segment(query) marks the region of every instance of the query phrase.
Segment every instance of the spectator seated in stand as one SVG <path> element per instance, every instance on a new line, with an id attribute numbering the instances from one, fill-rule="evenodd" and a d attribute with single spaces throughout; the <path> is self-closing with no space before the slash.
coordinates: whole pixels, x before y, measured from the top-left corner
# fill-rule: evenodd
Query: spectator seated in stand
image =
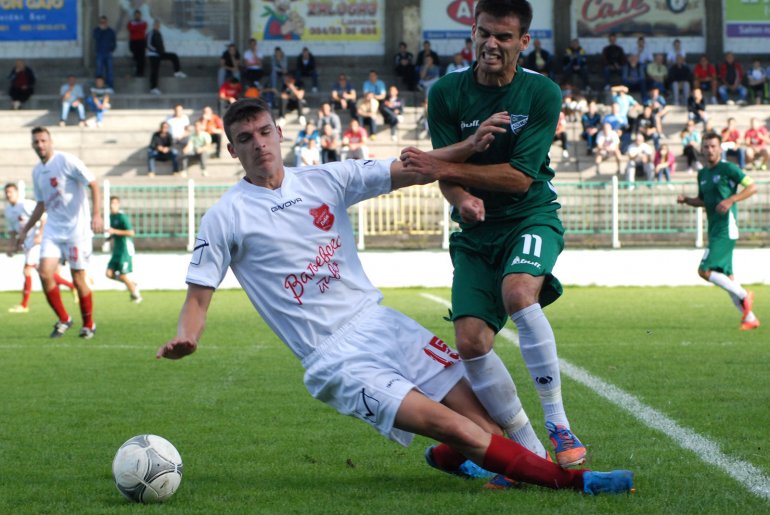
<path id="1" fill-rule="evenodd" d="M 706 112 L 706 103 L 701 89 L 696 87 L 692 91 L 691 95 L 687 101 L 688 119 L 692 120 L 696 123 L 702 123 L 705 127 L 708 122 L 708 116 Z"/>
<path id="2" fill-rule="evenodd" d="M 426 40 L 423 43 L 423 49 L 418 53 L 416 61 L 416 65 L 415 69 L 419 80 L 421 70 L 425 63 L 426 57 L 431 56 L 433 65 L 441 67 L 439 55 L 433 50 L 432 50 L 430 41 Z"/>
<path id="3" fill-rule="evenodd" d="M 337 111 L 348 111 L 352 119 L 357 117 L 356 111 L 357 91 L 343 72 L 338 77 L 338 81 L 333 85 L 330 92 L 330 96 L 332 104 Z"/>
<path id="4" fill-rule="evenodd" d="M 406 43 L 402 41 L 399 44 L 399 51 L 394 57 L 394 68 L 396 76 L 400 77 L 409 91 L 416 91 L 417 77 L 414 61 L 414 57 L 412 53 L 408 51 Z"/>
<path id="5" fill-rule="evenodd" d="M 349 121 L 349 128 L 344 132 L 342 142 L 344 155 L 342 159 L 368 159 L 369 155 L 366 143 L 368 139 L 368 135 L 365 129 L 361 127 L 357 119 L 354 118 Z"/>
<path id="6" fill-rule="evenodd" d="M 698 158 L 701 147 L 701 136 L 696 126 L 696 122 L 690 118 L 686 123 L 685 127 L 680 134 L 681 142 L 683 149 L 683 154 L 687 161 L 687 170 L 688 174 L 692 174 L 696 170 L 700 170 L 702 166 Z"/>
<path id="7" fill-rule="evenodd" d="M 305 146 L 300 149 L 299 160 L 298 166 L 308 166 L 321 164 L 321 155 L 318 140 L 314 139 L 310 139 Z"/>
<path id="8" fill-rule="evenodd" d="M 13 67 L 7 77 L 10 83 L 9 88 L 9 93 L 12 103 L 12 109 L 17 110 L 21 108 L 23 104 L 29 100 L 34 91 L 36 79 L 34 72 L 22 59 L 17 59 Z"/>
<path id="9" fill-rule="evenodd" d="M 668 69 L 664 62 L 664 56 L 661 52 L 654 55 L 654 60 L 645 67 L 646 74 L 648 81 L 648 90 L 655 86 L 661 93 L 666 94 L 666 85 L 668 81 Z"/>
<path id="10" fill-rule="evenodd" d="M 588 103 L 588 111 L 582 115 L 581 120 L 582 129 L 581 137 L 586 141 L 587 147 L 586 155 L 592 155 L 596 146 L 596 138 L 602 127 L 602 118 L 598 110 L 596 101 L 592 99 Z"/>
<path id="11" fill-rule="evenodd" d="M 103 77 L 97 76 L 95 80 L 95 84 L 90 89 L 90 94 L 86 101 L 88 106 L 95 114 L 95 126 L 98 128 L 102 128 L 104 112 L 109 110 L 111 108 L 110 99 L 110 94 L 112 89 L 107 86 Z"/>
<path id="12" fill-rule="evenodd" d="M 644 36 L 639 36 L 637 39 L 636 45 L 631 51 L 627 53 L 627 57 L 630 57 L 630 55 L 636 55 L 639 63 L 646 69 L 646 66 L 654 60 L 652 53 L 646 45 L 646 41 Z"/>
<path id="13" fill-rule="evenodd" d="M 739 105 L 745 105 L 747 97 L 747 90 L 743 83 L 743 69 L 740 63 L 735 60 L 735 55 L 731 52 L 726 52 L 724 62 L 720 64 L 718 73 L 719 77 L 720 85 L 718 90 L 721 101 L 726 104 L 733 102 L 731 97 L 737 96 Z"/>
<path id="14" fill-rule="evenodd" d="M 368 74 L 367 80 L 363 82 L 362 89 L 362 94 L 364 95 L 370 92 L 374 94 L 374 98 L 379 102 L 381 102 L 387 97 L 387 89 L 385 84 L 382 80 L 378 78 L 377 72 L 374 70 L 370 70 Z"/>
<path id="15" fill-rule="evenodd" d="M 547 50 L 542 48 L 542 43 L 537 37 L 533 41 L 533 49 L 527 56 L 525 62 L 525 67 L 548 77 L 553 77 L 552 60 L 552 56 Z"/>
<path id="16" fill-rule="evenodd" d="M 173 139 L 170 133 L 170 128 L 169 123 L 164 121 L 160 125 L 159 131 L 155 132 L 152 136 L 148 149 L 148 177 L 155 177 L 156 165 L 156 161 L 172 161 L 174 176 L 180 172 L 178 157 L 178 151 L 175 147 Z"/>
<path id="17" fill-rule="evenodd" d="M 656 181 L 660 184 L 662 175 L 668 184 L 669 189 L 674 189 L 670 182 L 676 166 L 675 155 L 670 150 L 667 144 L 662 144 L 655 154 L 654 161 L 654 173 Z"/>
<path id="18" fill-rule="evenodd" d="M 621 173 L 621 162 L 620 139 L 617 131 L 613 129 L 612 125 L 608 122 L 604 122 L 602 128 L 597 137 L 595 151 L 596 176 L 600 174 L 600 165 L 603 160 L 614 157 L 617 167 L 617 174 Z"/>
<path id="19" fill-rule="evenodd" d="M 287 73 L 284 77 L 284 89 L 280 92 L 279 121 L 279 125 L 285 124 L 285 116 L 288 112 L 297 111 L 298 118 L 297 120 L 300 126 L 305 126 L 307 122 L 305 115 L 305 110 L 307 106 L 307 102 L 305 98 L 305 91 L 301 82 L 296 80 L 295 76 Z"/>
<path id="20" fill-rule="evenodd" d="M 213 157 L 217 158 L 221 157 L 221 148 L 224 131 L 223 121 L 219 115 L 215 114 L 210 106 L 205 106 L 202 111 L 202 114 L 198 121 L 203 122 L 205 131 L 211 136 L 211 140 L 215 147 L 215 151 Z"/>
<path id="21" fill-rule="evenodd" d="M 426 96 L 427 96 L 432 85 L 436 83 L 441 78 L 441 72 L 439 66 L 434 61 L 432 57 L 429 55 L 425 57 L 424 64 L 420 67 L 419 78 L 420 76 L 419 86 L 424 92 Z"/>
<path id="22" fill-rule="evenodd" d="M 702 55 L 693 70 L 693 89 L 700 88 L 706 95 L 706 91 L 710 92 L 711 97 L 709 101 L 713 104 L 717 103 L 718 76 L 716 68 L 713 64 L 710 63 L 706 55 Z"/>
<path id="23" fill-rule="evenodd" d="M 463 59 L 465 66 L 471 66 L 474 60 L 474 53 L 473 42 L 472 38 L 469 37 L 465 39 L 463 48 L 459 52 Z"/>
<path id="24" fill-rule="evenodd" d="M 318 115 L 317 127 L 323 127 L 327 124 L 331 126 L 338 139 L 341 138 L 342 130 L 342 124 L 339 115 L 333 111 L 332 106 L 330 102 L 322 102 Z"/>
<path id="25" fill-rule="evenodd" d="M 750 127 L 746 132 L 744 136 L 744 140 L 746 148 L 746 155 L 747 163 L 752 167 L 763 171 L 767 170 L 770 159 L 770 149 L 769 151 L 770 138 L 767 127 L 763 126 L 758 118 L 752 117 L 750 121 Z M 759 161 L 758 165 L 755 164 L 755 160 Z"/>
<path id="26" fill-rule="evenodd" d="M 296 61 L 295 77 L 298 83 L 302 83 L 303 79 L 310 79 L 312 83 L 312 92 L 318 92 L 318 74 L 316 62 L 314 55 L 309 50 L 306 46 L 302 50 Z"/>
<path id="27" fill-rule="evenodd" d="M 206 166 L 208 158 L 211 152 L 212 142 L 211 135 L 207 132 L 203 121 L 199 120 L 192 126 L 188 127 L 189 134 L 182 152 L 182 166 L 183 170 L 187 170 L 191 162 L 196 161 L 200 164 L 201 172 L 201 176 L 207 176 Z"/>
<path id="28" fill-rule="evenodd" d="M 628 92 L 635 92 L 640 94 L 643 100 L 645 100 L 647 96 L 647 86 L 645 72 L 644 68 L 635 54 L 631 54 L 626 62 L 622 67 L 621 83 L 626 87 Z"/>
<path id="29" fill-rule="evenodd" d="M 656 118 L 654 114 L 652 105 L 645 105 L 642 113 L 637 120 L 637 133 L 643 135 L 646 141 L 652 141 L 655 149 L 657 150 L 660 145 L 660 139 L 661 137 L 657 127 Z"/>
<path id="30" fill-rule="evenodd" d="M 259 50 L 256 38 L 250 38 L 248 44 L 248 48 L 244 51 L 243 56 L 242 64 L 244 68 L 242 75 L 243 82 L 249 86 L 256 85 L 259 89 L 263 89 L 261 83 L 264 74 L 263 67 L 263 53 Z M 275 88 L 274 84 L 269 86 Z"/>
<path id="31" fill-rule="evenodd" d="M 759 59 L 754 59 L 752 63 L 752 67 L 747 74 L 747 79 L 749 90 L 752 94 L 756 105 L 761 105 L 764 99 L 768 81 L 766 70 L 763 68 Z"/>
<path id="32" fill-rule="evenodd" d="M 638 133 L 634 142 L 629 147 L 627 152 L 628 160 L 626 167 L 626 181 L 630 183 L 635 182 L 637 175 L 642 176 L 648 182 L 652 182 L 654 166 L 653 164 L 654 158 L 654 151 L 652 147 L 646 143 L 643 135 Z M 633 190 L 633 184 L 628 187 Z"/>
<path id="33" fill-rule="evenodd" d="M 219 98 L 220 112 L 222 112 L 228 108 L 232 104 L 242 97 L 243 91 L 243 87 L 238 78 L 234 77 L 231 77 L 222 84 L 219 89 Z"/>
<path id="34" fill-rule="evenodd" d="M 664 139 L 666 136 L 662 127 L 663 120 L 668 113 L 670 109 L 664 97 L 660 92 L 656 85 L 650 89 L 645 105 L 651 106 L 658 134 Z"/>
<path id="35" fill-rule="evenodd" d="M 562 73 L 563 75 L 562 79 L 564 83 L 569 83 L 572 79 L 573 74 L 579 75 L 582 81 L 583 90 L 590 91 L 589 77 L 587 59 L 587 54 L 580 44 L 579 39 L 575 38 L 570 42 L 570 46 L 565 51 Z"/>
<path id="36" fill-rule="evenodd" d="M 185 113 L 184 108 L 181 104 L 177 104 L 174 108 L 173 113 L 166 118 L 166 121 L 169 125 L 169 131 L 174 143 L 177 147 L 182 148 L 180 144 L 182 140 L 186 135 L 185 131 L 191 123 L 191 122 L 187 114 Z"/>
<path id="37" fill-rule="evenodd" d="M 685 62 L 684 56 L 677 56 L 676 61 L 668 68 L 668 75 L 669 85 L 672 95 L 672 103 L 675 105 L 686 105 L 687 100 L 690 96 L 692 80 L 692 72 L 690 68 Z"/>
<path id="38" fill-rule="evenodd" d="M 731 117 L 727 119 L 727 126 L 721 131 L 722 141 L 721 145 L 722 149 L 722 160 L 726 161 L 728 157 L 736 157 L 738 161 L 738 165 L 742 170 L 746 168 L 746 150 L 741 144 L 742 139 L 735 118 Z"/>
<path id="39" fill-rule="evenodd" d="M 241 63 L 241 57 L 236 45 L 234 43 L 230 43 L 220 57 L 220 66 L 218 71 L 217 82 L 220 87 L 226 82 L 234 78 L 239 82 L 241 77 L 241 73 L 240 69 Z"/>
<path id="40" fill-rule="evenodd" d="M 374 141 L 378 129 L 377 118 L 379 111 L 379 103 L 373 92 L 370 91 L 364 94 L 363 98 L 359 99 L 356 106 L 360 125 L 368 131 L 370 139 Z"/>
<path id="41" fill-rule="evenodd" d="M 612 33 L 608 37 L 608 44 L 603 48 L 601 56 L 602 58 L 602 70 L 605 90 L 609 90 L 614 76 L 621 80 L 624 65 L 626 64 L 626 56 L 624 50 L 616 43 L 617 39 L 616 34 Z"/>
<path id="42" fill-rule="evenodd" d="M 82 86 L 77 82 L 77 78 L 73 75 L 68 75 L 67 82 L 60 87 L 61 111 L 59 126 L 65 126 L 69 113 L 72 108 L 76 109 L 78 114 L 80 127 L 85 127 L 86 116 L 85 115 L 85 95 Z"/>
<path id="43" fill-rule="evenodd" d="M 282 91 L 284 86 L 283 78 L 288 72 L 288 59 L 281 47 L 276 46 L 272 57 L 271 70 L 271 83 L 270 81 L 271 88 L 278 92 Z"/>
<path id="44" fill-rule="evenodd" d="M 324 163 L 332 162 L 340 160 L 341 135 L 336 133 L 331 124 L 325 123 L 322 130 L 322 134 L 320 139 L 321 143 L 321 162 Z"/>
<path id="45" fill-rule="evenodd" d="M 301 155 L 302 149 L 306 148 L 311 140 L 316 143 L 315 148 L 319 151 L 321 135 L 313 121 L 308 121 L 303 129 L 299 131 L 294 143 L 293 147 L 295 159 L 295 166 L 302 166 Z M 320 160 L 320 153 L 319 155 L 319 162 Z"/>
<path id="46" fill-rule="evenodd" d="M 448 64 L 444 74 L 454 73 L 453 72 L 465 69 L 467 66 L 464 61 L 461 53 L 457 52 L 459 53 L 454 54 L 452 63 Z"/>
<path id="47" fill-rule="evenodd" d="M 380 112 L 382 115 L 385 123 L 390 127 L 391 138 L 392 142 L 397 140 L 397 126 L 403 118 L 403 103 L 399 95 L 398 89 L 395 85 L 391 85 L 388 90 L 388 95 L 380 104 Z"/>
<path id="48" fill-rule="evenodd" d="M 567 120 L 564 111 L 560 111 L 559 115 L 559 119 L 556 127 L 554 136 L 553 141 L 560 141 L 562 148 L 562 159 L 569 159 L 568 142 L 567 136 L 566 129 Z"/>

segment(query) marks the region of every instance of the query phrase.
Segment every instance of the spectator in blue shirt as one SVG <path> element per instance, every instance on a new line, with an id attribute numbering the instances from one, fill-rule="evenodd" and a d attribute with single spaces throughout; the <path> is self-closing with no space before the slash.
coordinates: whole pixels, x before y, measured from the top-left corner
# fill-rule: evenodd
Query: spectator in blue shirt
<path id="1" fill-rule="evenodd" d="M 387 97 L 387 91 L 385 83 L 379 79 L 376 71 L 371 69 L 368 75 L 368 80 L 363 83 L 362 90 L 363 96 L 370 92 L 374 94 L 374 98 L 379 102 L 381 102 Z"/>
<path id="2" fill-rule="evenodd" d="M 111 90 L 114 86 L 113 81 L 113 64 L 112 55 L 116 47 L 116 35 L 114 30 L 108 26 L 108 18 L 103 14 L 99 18 L 98 26 L 93 29 L 93 39 L 95 44 L 96 58 L 96 76 L 103 76 L 106 84 Z"/>
<path id="3" fill-rule="evenodd" d="M 62 85 L 60 89 L 61 107 L 62 107 L 59 125 L 65 127 L 67 118 L 72 107 L 78 110 L 79 122 L 81 127 L 85 126 L 85 104 L 84 106 L 85 96 L 84 91 L 74 75 L 68 75 L 66 83 Z"/>

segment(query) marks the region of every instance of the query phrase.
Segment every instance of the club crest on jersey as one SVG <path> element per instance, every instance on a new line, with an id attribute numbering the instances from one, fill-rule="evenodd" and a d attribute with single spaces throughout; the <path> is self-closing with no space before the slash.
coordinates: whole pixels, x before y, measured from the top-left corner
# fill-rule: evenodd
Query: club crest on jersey
<path id="1" fill-rule="evenodd" d="M 58 181 L 56 177 L 52 177 L 51 179 L 50 177 L 50 185 L 54 188 L 56 188 L 58 185 Z"/>
<path id="2" fill-rule="evenodd" d="M 714 184 L 718 184 L 720 182 L 721 178 L 721 176 L 719 175 L 714 175 L 712 178 L 712 180 Z"/>
<path id="3" fill-rule="evenodd" d="M 333 225 L 335 217 L 330 211 L 328 205 L 324 204 L 319 207 L 310 209 L 310 213 L 313 218 L 313 224 L 320 229 L 324 231 L 329 231 Z"/>
<path id="4" fill-rule="evenodd" d="M 510 114 L 510 126 L 514 135 L 519 135 L 526 125 L 528 121 L 528 115 L 518 115 Z"/>

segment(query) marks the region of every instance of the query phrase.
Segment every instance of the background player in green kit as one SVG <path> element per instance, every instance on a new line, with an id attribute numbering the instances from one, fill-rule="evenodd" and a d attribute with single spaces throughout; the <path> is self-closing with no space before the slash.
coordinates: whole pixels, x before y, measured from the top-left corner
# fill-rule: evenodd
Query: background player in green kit
<path id="1" fill-rule="evenodd" d="M 132 238 L 135 232 L 127 215 L 120 211 L 120 198 L 113 195 L 110 199 L 110 225 L 108 229 L 112 242 L 112 255 L 106 271 L 106 276 L 111 279 L 123 282 L 129 290 L 131 300 L 137 304 L 143 301 L 137 284 L 129 279 L 129 275 L 133 270 L 132 260 L 134 253 L 134 248 Z"/>
<path id="2" fill-rule="evenodd" d="M 699 265 L 698 273 L 702 278 L 726 290 L 736 307 L 742 313 L 741 330 L 749 330 L 759 328 L 760 322 L 752 311 L 753 293 L 744 289 L 733 277 L 732 256 L 739 233 L 737 223 L 737 202 L 747 199 L 755 193 L 757 189 L 752 179 L 733 163 L 721 161 L 721 136 L 711 131 L 702 137 L 703 152 L 708 165 L 698 172 L 698 197 L 678 196 L 677 202 L 695 207 L 705 207 L 708 221 L 708 247 Z M 738 185 L 743 187 L 738 192 Z"/>
<path id="3" fill-rule="evenodd" d="M 476 131 L 483 120 L 495 119 L 498 126 L 488 150 L 471 155 L 462 163 L 445 163 L 425 154 L 406 165 L 439 180 L 442 192 L 453 207 L 453 218 L 462 228 L 450 238 L 450 252 L 455 270 L 452 291 L 452 303 L 457 347 L 461 354 L 473 389 L 482 404 L 512 439 L 543 457 L 546 453 L 522 407 L 510 374 L 493 349 L 494 337 L 510 317 L 518 327 L 521 352 L 539 394 L 558 463 L 564 467 L 584 462 L 586 449 L 571 431 L 561 397 L 560 373 L 554 334 L 541 308 L 559 298 L 563 289 L 551 272 L 563 246 L 563 228 L 556 211 L 560 208 L 551 180 L 555 174 L 549 166 L 548 154 L 561 109 L 560 89 L 551 79 L 516 66 L 518 57 L 530 42 L 531 5 L 524 0 L 480 0 L 476 6 L 472 35 L 478 59 L 470 68 L 447 74 L 431 88 L 429 99 L 429 126 L 434 149 L 460 142 Z"/>

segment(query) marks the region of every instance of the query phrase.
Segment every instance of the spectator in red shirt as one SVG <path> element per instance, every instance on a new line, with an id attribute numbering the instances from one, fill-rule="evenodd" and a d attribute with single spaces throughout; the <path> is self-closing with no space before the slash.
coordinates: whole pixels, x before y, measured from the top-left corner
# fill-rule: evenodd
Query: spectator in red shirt
<path id="1" fill-rule="evenodd" d="M 474 58 L 473 51 L 473 42 L 471 38 L 465 38 L 465 45 L 460 53 L 464 62 L 465 66 L 470 66 L 473 62 Z"/>
<path id="2" fill-rule="evenodd" d="M 368 149 L 366 145 L 368 135 L 365 129 L 361 127 L 357 119 L 353 118 L 349 123 L 349 128 L 343 135 L 343 149 L 346 150 L 346 155 L 345 159 L 368 159 Z"/>
<path id="3" fill-rule="evenodd" d="M 767 170 L 768 161 L 770 161 L 770 152 L 768 149 L 768 143 L 770 143 L 770 136 L 766 127 L 760 124 L 760 121 L 753 116 L 750 121 L 750 127 L 745 133 L 744 138 L 746 149 L 746 157 L 749 163 L 754 163 L 755 159 L 761 159 L 760 170 Z"/>
<path id="4" fill-rule="evenodd" d="M 203 109 L 202 114 L 199 120 L 200 121 L 204 122 L 205 130 L 211 135 L 212 141 L 215 145 L 216 149 L 215 157 L 219 158 L 221 155 L 221 149 L 222 139 L 224 132 L 223 120 L 216 114 L 215 114 L 210 106 L 205 106 Z"/>
<path id="5" fill-rule="evenodd" d="M 741 137 L 740 132 L 737 127 L 735 118 L 732 117 L 727 120 L 728 126 L 721 131 L 722 141 L 722 161 L 727 160 L 727 156 L 735 156 L 738 160 L 738 164 L 741 169 L 745 169 L 746 163 L 746 150 L 741 146 L 740 141 Z"/>
<path id="6" fill-rule="evenodd" d="M 719 79 L 721 84 L 719 87 L 719 95 L 723 103 L 730 103 L 730 94 L 737 94 L 739 98 L 739 104 L 746 104 L 747 90 L 742 84 L 744 73 L 741 64 L 736 61 L 733 52 L 727 52 L 725 55 L 725 61 L 719 65 Z"/>
<path id="7" fill-rule="evenodd" d="M 716 69 L 714 65 L 710 64 L 706 55 L 703 55 L 695 66 L 693 72 L 694 77 L 693 84 L 693 89 L 697 89 L 699 88 L 703 91 L 710 91 L 711 95 L 711 103 L 716 105 L 716 100 L 718 81 Z"/>
<path id="8" fill-rule="evenodd" d="M 236 77 L 231 77 L 229 80 L 225 81 L 219 89 L 219 94 L 220 104 L 223 105 L 225 109 L 241 97 L 242 93 L 242 85 Z"/>
<path id="9" fill-rule="evenodd" d="M 142 19 L 141 10 L 134 10 L 134 18 L 128 22 L 127 26 L 129 37 L 129 48 L 132 54 L 135 65 L 135 77 L 143 77 L 145 64 L 146 40 L 147 22 Z"/>

